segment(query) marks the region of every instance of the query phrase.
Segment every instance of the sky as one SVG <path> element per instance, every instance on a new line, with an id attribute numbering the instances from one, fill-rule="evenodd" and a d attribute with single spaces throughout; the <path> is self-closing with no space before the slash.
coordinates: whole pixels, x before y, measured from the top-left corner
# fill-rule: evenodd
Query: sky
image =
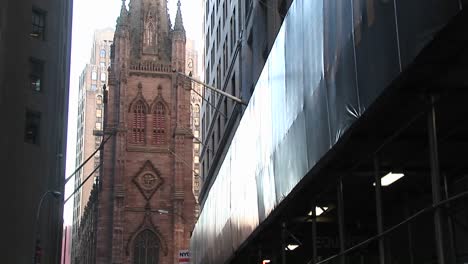
<path id="1" fill-rule="evenodd" d="M 68 123 L 67 157 L 66 164 L 66 177 L 70 176 L 79 164 L 75 164 L 76 136 L 77 109 L 79 76 L 86 64 L 90 59 L 92 44 L 93 34 L 95 30 L 109 27 L 114 28 L 122 4 L 122 0 L 74 0 L 73 9 L 72 42 L 71 67 L 70 78 L 70 91 Z M 203 38 L 202 35 L 202 21 L 203 17 L 202 0 L 181 0 L 182 15 L 187 37 L 196 41 L 199 54 L 202 54 L 201 50 Z M 73 200 L 71 199 L 65 204 L 64 215 L 64 225 L 71 225 L 72 221 L 72 216 Z M 175 13 L 177 9 L 177 0 L 168 0 L 168 8 L 172 23 L 174 23 Z M 65 188 L 66 198 L 72 193 L 74 180 L 70 180 Z M 129 0 L 125 1 L 128 6 Z"/>

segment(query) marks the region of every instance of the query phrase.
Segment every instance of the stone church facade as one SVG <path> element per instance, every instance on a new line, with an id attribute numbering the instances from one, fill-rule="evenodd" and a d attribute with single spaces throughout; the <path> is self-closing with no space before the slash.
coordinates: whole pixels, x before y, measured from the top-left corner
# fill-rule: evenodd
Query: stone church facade
<path id="1" fill-rule="evenodd" d="M 193 144 L 190 129 L 190 84 L 175 72 L 185 72 L 185 49 L 186 39 L 179 2 L 175 21 L 173 27 L 167 12 L 167 0 L 130 0 L 128 11 L 124 2 L 117 22 L 109 71 L 108 89 L 105 94 L 104 138 L 111 137 L 102 150 L 102 170 L 98 203 L 96 243 L 96 263 L 172 264 L 178 263 L 179 252 L 188 250 L 190 236 L 195 220 L 195 201 L 192 189 L 192 161 Z"/>

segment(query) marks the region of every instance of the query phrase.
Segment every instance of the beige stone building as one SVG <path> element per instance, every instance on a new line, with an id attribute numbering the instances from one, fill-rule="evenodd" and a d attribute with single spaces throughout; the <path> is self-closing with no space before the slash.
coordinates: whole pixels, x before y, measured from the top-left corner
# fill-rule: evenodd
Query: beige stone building
<path id="1" fill-rule="evenodd" d="M 107 29 L 97 30 L 94 35 L 90 61 L 83 70 L 79 80 L 78 110 L 77 127 L 76 164 L 78 166 L 91 156 L 100 145 L 102 138 L 103 116 L 103 85 L 107 83 L 107 71 L 110 61 L 110 47 L 113 41 L 114 30 L 108 27 Z M 99 177 L 99 170 L 91 174 L 100 162 L 99 151 L 83 167 L 76 175 L 75 180 L 75 188 L 83 183 L 83 185 L 75 195 L 74 200 L 74 227 L 79 223 L 89 198 L 90 194 L 95 178 Z M 90 174 L 89 180 L 85 181 Z"/>
<path id="2" fill-rule="evenodd" d="M 198 84 L 192 82 L 191 87 L 192 87 L 191 98 L 191 126 L 193 137 L 193 183 L 193 192 L 198 203 L 198 197 L 200 189 L 200 164 L 199 160 L 201 139 L 200 138 L 200 113 L 202 102 L 203 91 L 202 87 Z M 195 79 L 199 80 L 200 78 L 198 66 L 199 59 L 197 46 L 195 41 L 187 38 L 186 47 L 186 75 L 192 75 Z"/>

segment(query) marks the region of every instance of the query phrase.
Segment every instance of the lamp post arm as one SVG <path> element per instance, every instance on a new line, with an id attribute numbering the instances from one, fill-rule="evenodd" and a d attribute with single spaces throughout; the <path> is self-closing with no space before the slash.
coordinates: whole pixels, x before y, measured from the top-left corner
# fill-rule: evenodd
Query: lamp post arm
<path id="1" fill-rule="evenodd" d="M 184 223 L 184 224 L 186 223 L 186 219 L 180 214 L 173 211 L 166 210 L 162 209 L 159 209 L 155 211 L 160 214 L 164 214 L 168 215 L 170 214 L 180 217 Z"/>
<path id="2" fill-rule="evenodd" d="M 209 88 L 209 89 L 225 96 L 243 105 L 247 105 L 247 103 L 246 103 L 239 98 L 232 95 L 214 87 L 209 85 L 194 78 L 190 76 L 184 74 L 180 72 L 177 72 L 177 74 L 181 75 L 191 80 L 192 81 L 204 86 L 204 87 Z"/>
<path id="3" fill-rule="evenodd" d="M 40 214 L 43 202 L 46 196 L 52 192 L 52 191 L 48 190 L 50 191 L 45 192 L 41 197 L 37 208 L 36 210 L 35 225 L 36 229 L 34 233 L 36 233 L 33 235 L 37 235 L 38 231 L 37 227 L 38 225 Z"/>

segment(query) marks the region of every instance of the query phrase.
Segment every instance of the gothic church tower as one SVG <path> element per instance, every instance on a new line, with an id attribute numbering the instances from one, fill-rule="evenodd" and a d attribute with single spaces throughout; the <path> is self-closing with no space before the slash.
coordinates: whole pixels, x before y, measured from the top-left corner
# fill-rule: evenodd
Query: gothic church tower
<path id="1" fill-rule="evenodd" d="M 123 0 L 121 12 L 117 22 L 109 70 L 109 85 L 105 98 L 104 138 L 110 137 L 103 150 L 103 161 L 98 206 L 96 263 L 169 264 L 178 263 L 179 251 L 188 250 L 190 234 L 194 224 L 195 201 L 192 190 L 192 139 L 190 129 L 190 84 L 175 73 L 185 71 L 185 46 L 186 38 L 179 3 L 173 28 L 167 10 L 167 0 L 130 0 L 128 11 Z"/>

